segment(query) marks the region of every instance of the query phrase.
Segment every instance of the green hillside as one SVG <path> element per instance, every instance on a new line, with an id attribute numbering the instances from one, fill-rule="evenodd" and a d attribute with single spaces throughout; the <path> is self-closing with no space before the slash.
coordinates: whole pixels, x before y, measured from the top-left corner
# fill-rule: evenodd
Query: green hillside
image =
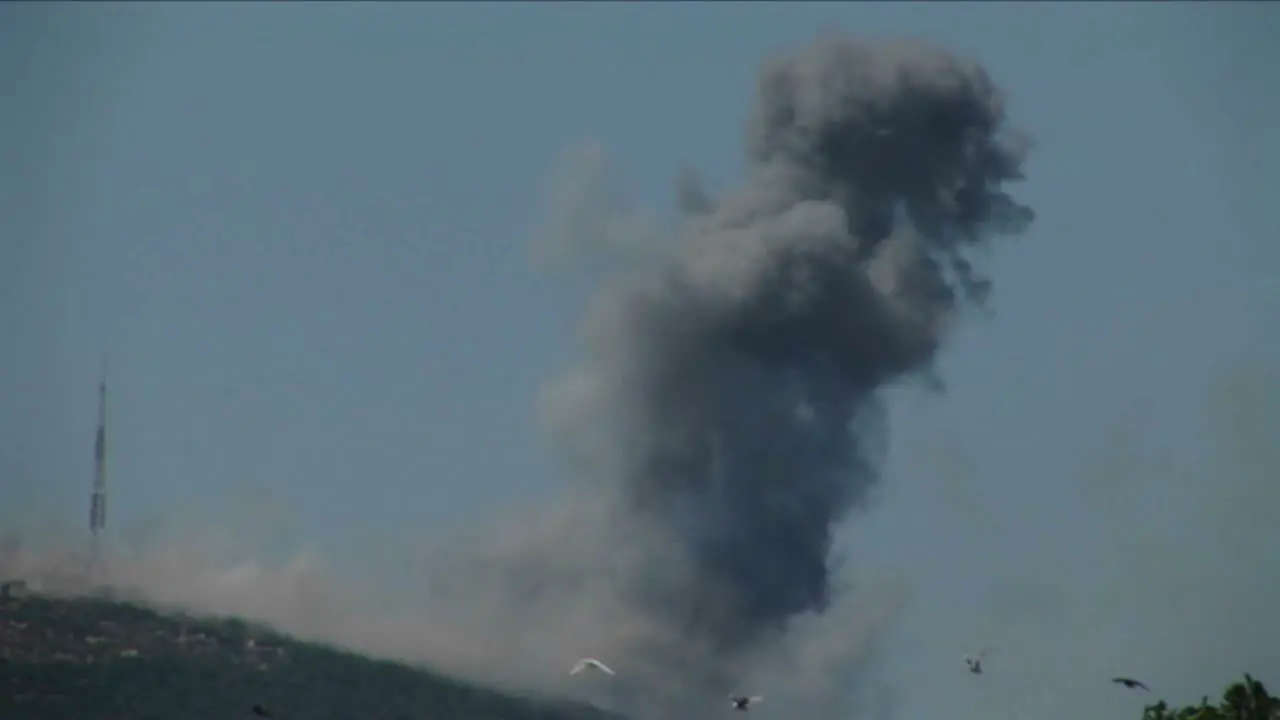
<path id="1" fill-rule="evenodd" d="M 236 619 L 210 619 L 160 613 L 137 605 L 90 598 L 64 599 L 35 596 L 0 598 L 0 720 L 225 720 L 254 717 L 250 708 L 260 704 L 278 718 L 389 720 L 621 720 L 591 707 L 509 696 L 395 662 L 377 660 L 322 645 L 302 642 Z M 1280 720 L 1280 698 L 1272 697 L 1262 683 L 1248 675 L 1228 687 L 1219 701 L 1174 708 L 1160 701 L 1146 707 L 1141 720 Z"/>
<path id="2" fill-rule="evenodd" d="M 132 604 L 87 598 L 67 599 L 32 596 L 0 599 L 0 718 L 7 720 L 205 720 L 255 717 L 250 709 L 258 703 L 278 718 L 396 720 L 427 717 L 437 720 L 611 720 L 605 713 L 585 706 L 512 697 L 395 662 L 376 660 L 330 647 L 298 641 L 236 619 L 206 619 L 164 614 Z"/>

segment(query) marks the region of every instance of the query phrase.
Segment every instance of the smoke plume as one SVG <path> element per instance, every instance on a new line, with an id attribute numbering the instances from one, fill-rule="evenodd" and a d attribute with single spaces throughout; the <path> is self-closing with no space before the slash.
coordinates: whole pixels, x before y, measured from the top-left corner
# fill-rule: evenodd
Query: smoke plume
<path id="1" fill-rule="evenodd" d="M 689 686 L 716 698 L 734 688 L 745 663 L 786 635 L 796 617 L 825 612 L 832 602 L 832 535 L 843 518 L 866 501 L 879 476 L 884 427 L 876 391 L 897 379 L 928 371 L 960 302 L 983 299 L 989 286 L 965 257 L 994 234 L 1018 234 L 1033 215 L 1003 191 L 1003 184 L 1019 179 L 1027 143 L 1005 132 L 1003 98 L 980 66 L 924 44 L 826 39 L 803 51 L 771 60 L 761 70 L 756 106 L 747 133 L 748 172 L 744 185 L 713 203 L 690 172 L 682 175 L 676 192 L 686 213 L 674 251 L 659 265 L 612 280 L 595 300 L 583 329 L 584 358 L 545 397 L 552 437 L 571 460 L 582 492 L 593 492 L 606 519 L 570 541 L 602 549 L 588 564 L 612 574 L 610 590 L 631 615 L 655 630 L 615 650 L 660 674 L 648 682 Z M 559 537 L 547 546 L 525 543 L 526 569 L 543 557 L 562 557 Z"/>
<path id="2" fill-rule="evenodd" d="M 264 594 L 266 571 L 254 564 L 199 584 L 191 560 L 174 553 L 115 565 L 123 580 L 162 600 L 200 606 L 225 593 L 240 611 L 278 622 L 287 629 L 527 687 L 565 689 L 567 666 L 583 654 L 599 657 L 620 671 L 594 699 L 647 717 L 686 715 L 734 690 L 805 699 L 812 714 L 833 715 L 903 597 L 898 587 L 837 583 L 836 529 L 869 500 L 880 474 L 886 427 L 877 392 L 897 380 L 928 374 L 961 304 L 984 301 L 989 285 L 966 257 L 993 236 L 1019 234 L 1033 215 L 1003 191 L 1006 183 L 1020 179 L 1027 143 L 1006 129 L 1003 97 L 979 65 L 917 42 L 868 42 L 831 38 L 764 63 L 746 136 L 747 172 L 742 185 L 713 199 L 687 171 L 676 189 L 683 216 L 670 237 L 654 239 L 657 249 L 604 283 L 584 322 L 581 362 L 546 389 L 541 418 L 573 477 L 565 496 L 545 511 L 487 524 L 459 546 L 433 549 L 416 560 L 426 579 L 418 595 L 424 607 L 402 613 L 346 614 L 313 562 L 290 567 L 281 586 Z M 605 192 L 560 192 L 551 235 L 585 232 L 648 237 L 656 226 L 595 206 Z M 600 158 L 595 151 L 578 178 L 600 178 Z M 550 247 L 581 247 L 581 238 L 549 237 Z M 282 609 L 324 594 L 301 614 Z M 408 560 L 396 572 L 407 579 L 416 571 Z M 769 689 L 749 686 L 768 675 Z"/>

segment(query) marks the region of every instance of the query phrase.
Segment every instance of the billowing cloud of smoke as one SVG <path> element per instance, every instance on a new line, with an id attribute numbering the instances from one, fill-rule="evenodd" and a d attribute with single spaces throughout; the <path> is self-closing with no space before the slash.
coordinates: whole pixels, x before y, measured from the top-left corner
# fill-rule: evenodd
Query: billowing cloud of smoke
<path id="1" fill-rule="evenodd" d="M 770 674 L 773 698 L 806 698 L 802 708 L 831 717 L 903 596 L 896 587 L 837 586 L 835 532 L 843 519 L 869 501 L 879 475 L 885 428 L 877 391 L 896 380 L 927 373 L 961 302 L 984 300 L 988 285 L 965 256 L 994 235 L 1018 234 L 1033 216 L 1002 189 L 1020 178 L 1027 143 L 1006 131 L 1002 96 L 979 66 L 922 43 L 828 39 L 765 64 L 748 133 L 749 172 L 742 187 L 713 200 L 689 172 L 676 191 L 685 218 L 660 257 L 606 283 L 586 318 L 583 362 L 547 389 L 542 409 L 550 437 L 568 461 L 574 478 L 566 497 L 541 516 L 521 516 L 478 528 L 472 542 L 422 555 L 421 608 L 357 617 L 322 584 L 315 565 L 290 567 L 276 589 L 260 593 L 270 574 L 251 564 L 201 583 L 189 556 L 173 551 L 116 566 L 117 579 L 158 599 L 271 619 L 287 629 L 530 687 L 556 687 L 573 657 L 592 653 L 618 667 L 620 675 L 599 701 L 648 716 L 682 716 Z M 657 225 L 609 217 L 589 193 L 566 193 L 549 236 L 563 248 L 580 244 L 572 235 L 649 235 Z M 416 568 L 400 563 L 397 575 L 411 578 Z"/>
<path id="2" fill-rule="evenodd" d="M 1033 214 L 1002 191 L 1002 184 L 1019 179 L 1026 143 L 1005 134 L 1002 96 L 979 67 L 932 47 L 911 42 L 863 43 L 831 38 L 765 65 L 748 139 L 749 173 L 744 186 L 713 203 L 687 173 L 677 189 L 686 216 L 677 248 L 662 266 L 629 275 L 604 288 L 584 326 L 585 360 L 546 396 L 553 437 L 573 460 L 583 484 L 595 486 L 609 515 L 606 535 L 581 540 L 629 550 L 611 587 L 635 614 L 661 630 L 665 643 L 647 637 L 627 649 L 671 681 L 676 677 L 712 696 L 731 689 L 753 653 L 785 635 L 796 617 L 825 611 L 831 602 L 832 534 L 843 517 L 866 501 L 878 475 L 883 430 L 876 390 L 896 379 L 929 369 L 959 301 L 982 298 L 987 288 L 964 254 L 994 234 L 1020 233 Z"/>

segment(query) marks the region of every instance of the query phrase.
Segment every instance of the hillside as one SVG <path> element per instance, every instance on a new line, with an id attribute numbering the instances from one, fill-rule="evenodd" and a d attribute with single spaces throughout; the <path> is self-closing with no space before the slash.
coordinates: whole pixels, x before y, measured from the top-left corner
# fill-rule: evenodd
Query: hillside
<path id="1" fill-rule="evenodd" d="M 302 642 L 241 620 L 197 618 L 162 613 L 132 604 L 94 598 L 0 597 L 0 718 L 7 720 L 200 720 L 253 718 L 253 705 L 265 706 L 278 720 L 358 717 L 365 720 L 621 720 L 588 706 L 512 697 L 395 662 L 374 659 L 313 643 Z M 1280 698 L 1272 697 L 1261 682 L 1247 675 L 1242 682 L 1230 684 L 1219 701 L 1172 708 L 1161 700 L 1145 707 L 1142 720 L 1280 720 Z"/>
<path id="2" fill-rule="evenodd" d="M 333 718 L 467 720 L 605 720 L 610 716 L 586 706 L 530 700 L 508 696 L 398 663 L 376 660 L 322 645 L 298 641 L 236 619 L 208 619 L 162 614 L 140 606 L 100 599 L 20 596 L 0 599 L 0 717 L 9 720 L 133 720 L 165 719 L 204 720 L 254 717 L 250 708 L 259 703 L 280 720 Z"/>

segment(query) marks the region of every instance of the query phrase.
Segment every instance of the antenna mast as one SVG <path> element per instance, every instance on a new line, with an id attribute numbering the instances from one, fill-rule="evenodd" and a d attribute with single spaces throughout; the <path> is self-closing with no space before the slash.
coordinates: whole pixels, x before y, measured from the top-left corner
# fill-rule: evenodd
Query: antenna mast
<path id="1" fill-rule="evenodd" d="M 100 562 L 99 533 L 105 528 L 106 494 L 105 472 L 106 454 L 106 432 L 105 428 L 106 412 L 106 363 L 104 359 L 99 387 L 98 410 L 98 419 L 94 450 L 94 472 L 90 512 L 91 549 L 90 568 L 96 568 Z"/>

